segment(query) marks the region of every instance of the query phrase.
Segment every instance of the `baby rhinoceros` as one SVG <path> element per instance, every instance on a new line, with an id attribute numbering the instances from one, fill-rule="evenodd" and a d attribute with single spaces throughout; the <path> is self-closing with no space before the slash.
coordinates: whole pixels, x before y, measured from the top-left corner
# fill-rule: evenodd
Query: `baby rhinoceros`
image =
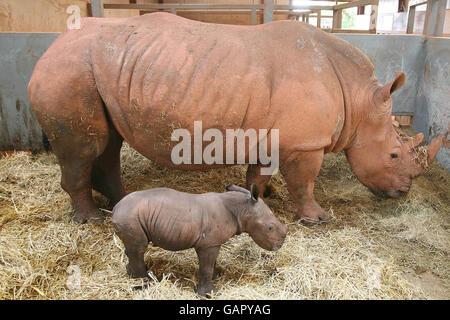
<path id="1" fill-rule="evenodd" d="M 136 278 L 148 276 L 144 259 L 144 254 L 150 241 L 155 246 L 174 251 L 195 248 L 199 261 L 198 284 L 196 288 L 197 294 L 206 295 L 212 291 L 216 292 L 212 282 L 216 260 L 221 246 L 232 237 L 246 231 L 258 245 L 267 250 L 277 250 L 282 246 L 287 232 L 286 227 L 278 221 L 271 210 L 258 195 L 257 185 L 252 184 L 249 190 L 231 184 L 225 188 L 229 191 L 222 193 L 189 194 L 166 188 L 159 188 L 131 193 L 122 199 L 113 209 L 112 221 L 125 247 L 125 252 L 129 260 L 127 267 L 128 274 Z"/>

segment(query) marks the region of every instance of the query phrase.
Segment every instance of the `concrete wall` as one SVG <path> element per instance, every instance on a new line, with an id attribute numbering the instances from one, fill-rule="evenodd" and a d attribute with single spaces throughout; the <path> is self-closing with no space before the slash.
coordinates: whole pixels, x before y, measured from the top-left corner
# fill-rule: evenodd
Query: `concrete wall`
<path id="1" fill-rule="evenodd" d="M 414 128 L 418 131 L 423 132 L 427 138 L 433 138 L 439 133 L 447 133 L 450 128 L 450 38 L 431 38 L 427 40 L 424 36 L 406 35 L 386 35 L 338 34 L 337 36 L 346 40 L 366 53 L 375 65 L 375 73 L 381 83 L 387 83 L 393 79 L 396 71 L 403 71 L 407 76 L 407 80 L 403 88 L 394 94 L 393 101 L 393 113 L 399 115 L 415 115 L 414 122 Z M 0 33 L 0 149 L 31 149 L 36 150 L 42 148 L 42 134 L 30 110 L 27 95 L 27 85 L 35 64 L 39 58 L 57 36 L 57 34 L 21 33 Z M 449 149 L 442 149 L 437 159 L 450 170 L 450 158 Z"/>
<path id="2" fill-rule="evenodd" d="M 417 131 L 423 132 L 426 138 L 430 140 L 434 138 L 440 133 L 445 134 L 448 140 L 450 137 L 450 38 L 430 38 L 425 41 L 425 52 L 424 63 L 418 88 L 416 103 L 417 107 L 413 124 L 413 128 Z M 450 146 L 447 141 L 446 147 L 440 149 L 437 160 L 450 171 Z"/>
<path id="3" fill-rule="evenodd" d="M 39 150 L 43 148 L 41 130 L 30 108 L 27 92 L 27 86 L 35 65 L 38 60 L 59 34 L 32 34 L 28 33 L 14 34 L 4 34 L 0 33 L 0 150 L 10 150 L 14 149 L 23 150 Z"/>
<path id="4" fill-rule="evenodd" d="M 88 9 L 87 5 L 91 0 L 0 0 L 0 32 L 61 32 L 65 30 L 67 26 L 67 21 L 71 14 L 66 12 L 67 8 L 72 5 L 77 5 L 80 9 L 80 16 L 84 17 L 88 16 Z M 139 15 L 139 10 L 115 10 L 109 9 L 105 11 L 105 17 L 127 17 Z M 104 0 L 104 3 L 128 4 L 130 0 Z M 143 3 L 144 0 L 138 0 Z"/>
<path id="5" fill-rule="evenodd" d="M 334 34 L 347 41 L 365 53 L 371 60 L 375 67 L 375 74 L 379 81 L 384 84 L 392 81 L 395 77 L 395 71 L 401 71 L 405 73 L 406 77 L 405 85 L 393 95 L 393 113 L 396 115 L 414 115 L 416 107 L 416 92 L 423 69 L 423 63 L 425 54 L 423 40 L 423 36 L 407 35 L 380 35 L 358 34 Z"/>
<path id="6" fill-rule="evenodd" d="M 377 24 L 377 33 L 398 34 L 405 34 L 408 17 L 408 10 L 405 12 L 398 12 L 398 0 L 379 0 L 379 6 Z M 414 34 L 422 34 L 424 25 L 425 18 L 426 4 L 425 5 L 417 6 L 416 10 L 414 26 Z M 447 36 L 450 35 L 450 0 L 447 0 L 446 13 L 444 24 L 443 34 Z M 423 0 L 414 0 L 416 1 L 409 0 L 409 6 L 418 3 L 423 2 Z"/>

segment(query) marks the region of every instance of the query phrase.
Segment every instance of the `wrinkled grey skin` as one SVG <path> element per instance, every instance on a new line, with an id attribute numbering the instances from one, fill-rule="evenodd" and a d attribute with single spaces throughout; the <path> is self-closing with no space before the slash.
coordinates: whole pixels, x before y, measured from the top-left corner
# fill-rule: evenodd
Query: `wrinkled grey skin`
<path id="1" fill-rule="evenodd" d="M 228 192 L 219 193 L 190 194 L 166 188 L 159 188 L 131 193 L 122 199 L 113 209 L 112 221 L 125 247 L 125 252 L 129 259 L 127 270 L 128 274 L 136 278 L 148 276 L 144 259 L 144 254 L 150 241 L 155 246 L 174 251 L 195 248 L 199 259 L 199 282 L 196 290 L 199 294 L 204 295 L 216 290 L 212 284 L 213 275 L 216 261 L 221 245 L 234 236 L 246 231 L 258 245 L 267 250 L 277 250 L 283 245 L 287 230 L 276 218 L 271 210 L 258 195 L 257 185 L 252 184 L 249 191 L 243 188 L 233 185 L 226 186 Z"/>

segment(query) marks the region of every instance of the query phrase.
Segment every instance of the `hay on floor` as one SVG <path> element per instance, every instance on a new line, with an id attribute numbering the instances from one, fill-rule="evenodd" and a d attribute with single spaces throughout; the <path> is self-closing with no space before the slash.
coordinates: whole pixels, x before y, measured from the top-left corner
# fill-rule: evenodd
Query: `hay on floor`
<path id="1" fill-rule="evenodd" d="M 406 299 L 449 298 L 449 259 L 450 238 L 449 234 L 450 176 L 440 165 L 433 164 L 428 172 L 416 179 L 407 198 L 383 200 L 375 197 L 357 181 L 342 154 L 326 156 L 315 190 L 316 199 L 334 218 L 326 225 L 307 227 L 294 220 L 294 206 L 280 174 L 271 179 L 276 194 L 265 200 L 282 222 L 287 225 L 289 231 L 284 246 L 278 252 L 268 252 L 258 247 L 247 234 L 234 237 L 223 247 L 217 261 L 223 272 L 215 283 L 221 294 L 218 299 Z M 172 252 L 150 246 L 145 258 L 153 276 L 149 288 L 141 291 L 133 291 L 132 287 L 141 284 L 141 280 L 130 279 L 124 270 L 127 262 L 121 241 L 115 234 L 108 215 L 104 225 L 79 225 L 72 221 L 70 199 L 60 186 L 60 170 L 55 157 L 51 154 L 31 155 L 24 152 L 17 152 L 0 160 L 0 299 L 197 299 L 193 289 L 196 282 L 197 259 L 194 250 Z M 238 166 L 204 172 L 187 172 L 158 167 L 125 145 L 122 151 L 122 175 L 127 192 L 163 186 L 194 193 L 214 191 L 221 192 L 227 183 L 243 184 L 245 180 L 245 166 Z M 103 208 L 107 207 L 107 199 L 94 192 L 96 202 Z"/>

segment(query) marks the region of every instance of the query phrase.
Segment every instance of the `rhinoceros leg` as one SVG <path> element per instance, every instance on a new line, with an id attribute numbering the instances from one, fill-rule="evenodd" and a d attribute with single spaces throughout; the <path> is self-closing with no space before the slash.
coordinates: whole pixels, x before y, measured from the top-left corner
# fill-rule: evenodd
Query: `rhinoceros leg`
<path id="1" fill-rule="evenodd" d="M 92 198 L 90 179 L 93 161 L 86 161 L 86 159 L 74 158 L 69 159 L 65 158 L 59 160 L 61 168 L 61 187 L 68 193 L 72 200 L 72 204 L 74 212 L 74 220 L 79 223 L 91 222 L 98 224 L 102 223 L 104 219 L 102 215 L 97 208 Z"/>
<path id="2" fill-rule="evenodd" d="M 315 180 L 318 175 L 323 159 L 324 151 L 322 150 L 315 151 L 299 152 L 285 160 L 281 159 L 281 165 L 280 170 L 286 182 L 288 190 L 291 196 L 296 203 L 297 209 L 297 217 L 301 220 L 308 222 L 318 223 L 327 221 L 329 218 L 326 213 L 315 200 L 313 194 Z"/>
<path id="3" fill-rule="evenodd" d="M 120 171 L 120 152 L 123 140 L 123 139 L 111 125 L 110 130 L 109 141 L 102 155 L 95 160 L 92 172 L 92 182 L 93 188 L 109 198 L 111 207 L 113 206 L 125 196 L 125 191 L 121 180 Z"/>
<path id="4" fill-rule="evenodd" d="M 53 72 L 59 77 L 49 77 L 42 71 L 37 73 L 30 82 L 29 89 L 30 100 L 33 110 L 57 157 L 61 168 L 61 186 L 71 197 L 74 213 L 74 220 L 81 223 L 89 221 L 100 224 L 103 220 L 103 216 L 96 206 L 92 198 L 91 174 L 95 160 L 102 155 L 109 141 L 110 131 L 110 125 L 106 117 L 103 103 L 96 89 L 92 76 L 80 67 L 70 69 L 81 70 L 79 74 L 74 74 L 58 72 Z M 50 68 L 49 64 L 44 67 Z"/>
<path id="5" fill-rule="evenodd" d="M 255 183 L 258 187 L 258 191 L 259 189 L 262 196 L 267 197 L 271 194 L 272 190 L 271 186 L 269 184 L 269 180 L 270 182 L 271 175 L 260 175 L 261 165 L 257 164 L 250 164 L 248 167 L 246 175 L 246 184 L 248 188 L 252 183 Z"/>
<path id="6" fill-rule="evenodd" d="M 126 248 L 125 252 L 129 260 L 129 262 L 126 268 L 127 272 L 131 277 L 136 278 L 146 278 L 150 276 L 148 275 L 144 258 L 144 255 L 147 248 L 147 244 L 136 244 L 135 242 L 132 244 L 124 242 Z"/>
<path id="7" fill-rule="evenodd" d="M 203 248 L 195 248 L 199 259 L 199 270 L 198 275 L 199 281 L 197 286 L 195 290 L 198 294 L 203 295 L 208 295 L 212 292 L 216 293 L 217 291 L 213 285 L 212 282 L 216 260 L 220 250 L 220 246 L 213 246 L 215 247 Z"/>

